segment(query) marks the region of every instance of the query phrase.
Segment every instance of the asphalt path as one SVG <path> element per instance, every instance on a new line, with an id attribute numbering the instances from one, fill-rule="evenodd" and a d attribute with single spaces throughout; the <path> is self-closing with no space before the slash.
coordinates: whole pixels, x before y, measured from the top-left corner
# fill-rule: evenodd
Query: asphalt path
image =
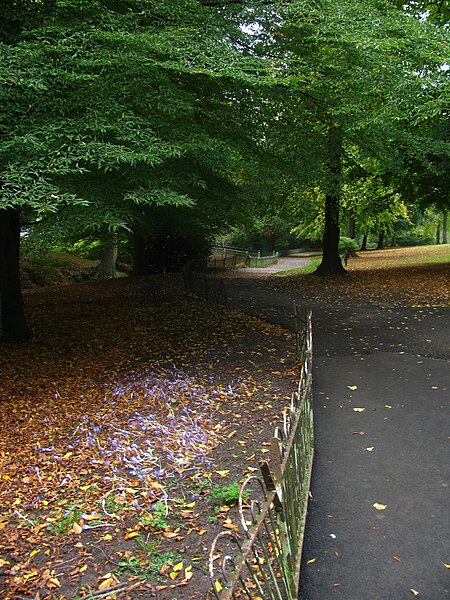
<path id="1" fill-rule="evenodd" d="M 417 597 L 429 600 L 440 600 L 449 597 L 450 530 L 448 485 L 449 481 L 449 378 L 450 308 L 304 306 L 304 299 L 269 288 L 260 273 L 248 272 L 226 280 L 230 306 L 293 330 L 293 304 L 313 309 L 315 448 L 310 501 L 305 534 L 299 597 L 303 600 L 399 600 Z M 295 260 L 289 259 L 272 272 L 291 267 Z"/>

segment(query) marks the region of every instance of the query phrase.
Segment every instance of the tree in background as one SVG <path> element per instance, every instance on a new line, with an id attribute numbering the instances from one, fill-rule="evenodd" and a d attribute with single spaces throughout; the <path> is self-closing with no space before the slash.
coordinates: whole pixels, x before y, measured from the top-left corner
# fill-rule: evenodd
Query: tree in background
<path id="1" fill-rule="evenodd" d="M 403 129 L 411 120 L 418 124 L 440 109 L 444 101 L 443 87 L 446 74 L 440 69 L 445 60 L 443 50 L 448 48 L 441 31 L 406 15 L 382 2 L 335 2 L 331 0 L 312 7 L 299 2 L 289 5 L 279 33 L 288 73 L 287 83 L 298 91 L 299 113 L 313 110 L 323 136 L 316 139 L 322 150 L 320 164 L 316 166 L 317 184 L 325 196 L 325 213 L 322 263 L 317 270 L 319 274 L 343 272 L 338 252 L 339 230 L 339 212 L 346 165 L 355 162 L 367 169 L 370 163 L 376 167 L 371 174 L 380 175 L 393 168 L 390 151 L 393 142 L 403 135 Z"/>
<path id="2" fill-rule="evenodd" d="M 206 86 L 214 89 L 215 79 L 210 75 L 232 67 L 236 51 L 225 39 L 217 24 L 196 0 L 184 0 L 173 5 L 161 1 L 129 0 L 125 2 L 104 1 L 56 0 L 43 15 L 40 2 L 29 4 L 30 11 L 36 7 L 37 19 L 25 18 L 20 27 L 16 22 L 23 17 L 22 10 L 8 17 L 11 23 L 10 32 L 1 45 L 3 85 L 0 92 L 3 110 L 1 117 L 0 176 L 3 182 L 0 203 L 0 220 L 5 231 L 18 223 L 21 210 L 31 213 L 39 220 L 49 220 L 67 236 L 77 233 L 80 238 L 93 233 L 105 238 L 121 230 L 137 232 L 149 214 L 146 207 L 191 206 L 220 188 L 221 192 L 237 183 L 239 153 L 219 139 L 217 131 L 210 132 L 208 97 L 203 95 Z M 10 308 L 18 298 L 18 267 L 13 239 L 16 235 L 3 238 L 1 287 L 3 335 L 18 342 L 30 334 Z"/>

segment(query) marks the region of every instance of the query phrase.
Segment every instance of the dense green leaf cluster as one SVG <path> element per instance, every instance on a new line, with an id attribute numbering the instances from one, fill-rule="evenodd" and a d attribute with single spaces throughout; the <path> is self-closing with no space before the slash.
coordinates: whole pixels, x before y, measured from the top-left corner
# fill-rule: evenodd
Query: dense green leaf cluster
<path id="1" fill-rule="evenodd" d="M 413 16 L 428 14 L 430 19 L 447 19 L 446 6 L 440 2 L 390 2 L 386 0 L 339 0 L 272 2 L 240 2 L 140 0 L 31 0 L 21 3 L 0 3 L 7 26 L 0 48 L 0 178 L 3 182 L 0 207 L 20 206 L 50 220 L 46 226 L 71 237 L 105 231 L 151 231 L 171 217 L 174 229 L 203 228 L 211 235 L 247 219 L 254 223 L 256 219 L 273 229 L 278 221 L 286 222 L 286 206 L 295 206 L 294 216 L 302 222 L 315 212 L 313 198 L 332 193 L 352 197 L 357 206 L 344 199 L 345 214 L 370 213 L 384 212 L 384 194 L 373 193 L 369 204 L 364 194 L 345 191 L 366 189 L 379 177 L 391 189 L 396 178 L 402 184 L 414 164 L 415 173 L 437 169 L 438 157 L 448 157 L 449 141 L 432 135 L 438 121 L 448 114 L 450 96 L 446 64 L 450 63 L 449 44 L 443 28 Z M 427 178 L 415 187 L 423 196 Z"/>

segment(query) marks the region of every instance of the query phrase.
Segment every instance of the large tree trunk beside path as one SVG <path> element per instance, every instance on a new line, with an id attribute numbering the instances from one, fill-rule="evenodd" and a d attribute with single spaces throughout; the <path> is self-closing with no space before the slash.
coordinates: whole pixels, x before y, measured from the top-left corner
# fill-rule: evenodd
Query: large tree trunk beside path
<path id="1" fill-rule="evenodd" d="M 339 252 L 339 240 L 340 236 L 339 225 L 340 195 L 341 158 L 342 150 L 342 142 L 339 127 L 333 124 L 329 127 L 328 136 L 328 148 L 329 156 L 328 167 L 330 179 L 328 183 L 329 189 L 326 194 L 325 207 L 325 224 L 323 240 L 323 255 L 321 263 L 314 273 L 318 275 L 345 275 L 347 272 L 343 266 Z"/>

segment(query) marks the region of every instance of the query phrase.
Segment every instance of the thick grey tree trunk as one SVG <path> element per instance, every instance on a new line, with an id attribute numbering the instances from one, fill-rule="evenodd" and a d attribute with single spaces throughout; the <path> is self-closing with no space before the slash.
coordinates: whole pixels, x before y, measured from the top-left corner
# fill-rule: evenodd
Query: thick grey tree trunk
<path id="1" fill-rule="evenodd" d="M 103 250 L 101 260 L 98 269 L 98 278 L 102 280 L 116 277 L 116 267 L 118 254 L 117 237 L 117 233 L 108 233 L 105 237 L 103 243 Z"/>

